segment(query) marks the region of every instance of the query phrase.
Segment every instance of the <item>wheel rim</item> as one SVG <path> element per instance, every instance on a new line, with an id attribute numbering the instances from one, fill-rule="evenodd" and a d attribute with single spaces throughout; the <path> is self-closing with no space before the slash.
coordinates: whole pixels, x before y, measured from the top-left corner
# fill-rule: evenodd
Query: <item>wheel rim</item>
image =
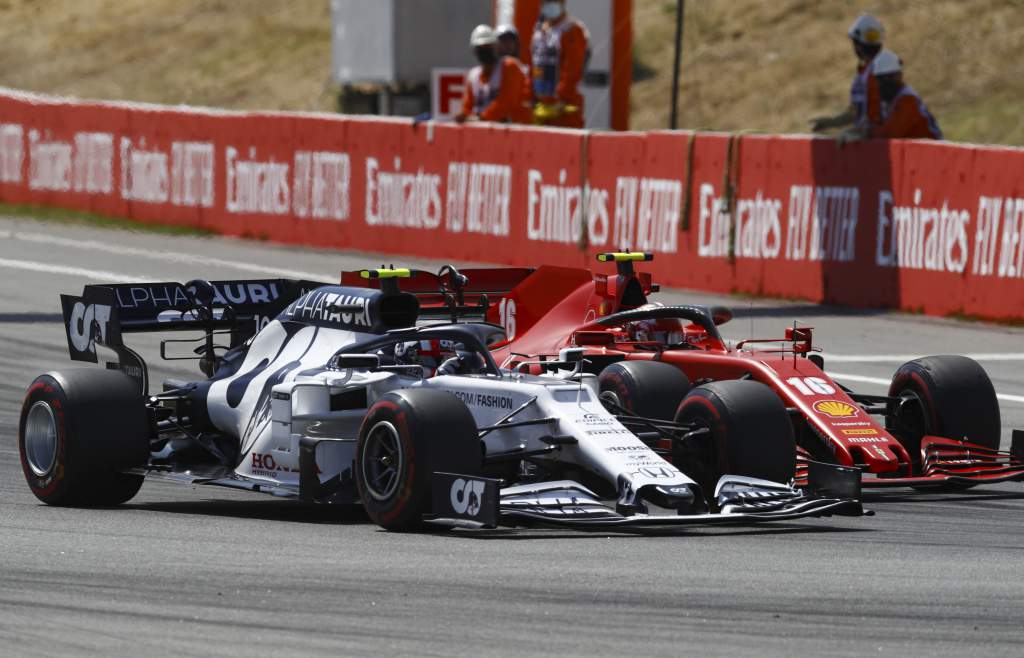
<path id="1" fill-rule="evenodd" d="M 599 399 L 608 411 L 612 413 L 618 413 L 620 408 L 624 408 L 620 398 L 614 391 L 606 390 L 600 393 Z M 608 401 L 610 404 L 603 404 Z"/>
<path id="2" fill-rule="evenodd" d="M 676 467 L 702 487 L 705 496 L 709 501 L 713 499 L 715 486 L 722 475 L 719 465 L 716 443 L 714 437 L 716 429 L 709 420 L 698 414 L 689 414 L 684 413 L 677 418 L 675 422 L 692 424 L 694 430 L 704 429 L 708 430 L 709 434 L 681 443 L 674 453 L 674 457 L 679 458 L 682 463 L 675 463 Z"/>
<path id="3" fill-rule="evenodd" d="M 51 471 L 56 461 L 57 451 L 57 429 L 55 417 L 51 408 L 46 402 L 38 401 L 31 407 L 27 416 L 25 430 L 25 453 L 27 462 L 34 475 L 43 476 Z"/>
<path id="4" fill-rule="evenodd" d="M 371 428 L 365 441 L 361 464 L 362 476 L 365 492 L 376 500 L 385 501 L 392 497 L 398 488 L 404 463 L 404 456 L 398 431 L 391 422 L 381 421 Z"/>
<path id="5" fill-rule="evenodd" d="M 914 440 L 920 440 L 929 430 L 924 402 L 918 394 L 911 390 L 904 390 L 899 395 L 900 401 L 896 416 L 897 428 Z"/>

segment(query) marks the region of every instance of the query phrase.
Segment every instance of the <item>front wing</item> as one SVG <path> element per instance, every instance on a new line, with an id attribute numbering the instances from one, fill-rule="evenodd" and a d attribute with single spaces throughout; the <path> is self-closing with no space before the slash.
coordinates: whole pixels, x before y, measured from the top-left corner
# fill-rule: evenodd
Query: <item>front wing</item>
<path id="1" fill-rule="evenodd" d="M 716 487 L 715 498 L 719 511 L 714 513 L 680 515 L 671 510 L 648 513 L 625 515 L 618 512 L 581 484 L 567 480 L 500 488 L 500 481 L 448 473 L 434 473 L 434 513 L 429 520 L 440 523 L 464 523 L 477 527 L 534 524 L 572 527 L 582 529 L 617 527 L 653 528 L 675 526 L 743 525 L 830 516 L 860 516 L 869 514 L 857 499 L 838 493 L 834 496 L 825 491 L 815 492 L 773 482 L 736 476 L 723 476 Z"/>
<path id="2" fill-rule="evenodd" d="M 861 485 L 868 490 L 911 487 L 919 490 L 961 488 L 1011 481 L 1024 481 L 1024 431 L 1014 429 L 1010 451 L 998 451 L 973 443 L 934 436 L 922 437 L 921 467 L 920 472 L 914 475 L 895 477 L 872 477 L 865 473 Z M 806 481 L 809 460 L 806 452 L 798 449 L 796 481 L 798 485 Z"/>

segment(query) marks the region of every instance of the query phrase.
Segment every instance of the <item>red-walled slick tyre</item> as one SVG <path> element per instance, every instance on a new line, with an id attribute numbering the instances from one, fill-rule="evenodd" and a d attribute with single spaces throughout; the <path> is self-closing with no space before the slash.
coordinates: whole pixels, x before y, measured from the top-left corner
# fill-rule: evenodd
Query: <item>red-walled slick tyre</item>
<path id="1" fill-rule="evenodd" d="M 128 501 L 137 493 L 143 482 L 142 475 L 122 473 L 124 469 L 145 465 L 149 456 L 149 422 L 144 400 L 135 381 L 118 371 L 82 369 L 48 373 L 37 377 L 29 389 L 23 404 L 19 428 L 19 449 L 24 475 L 34 495 L 46 504 L 64 506 L 113 506 Z"/>
<path id="2" fill-rule="evenodd" d="M 392 531 L 414 531 L 424 528 L 423 516 L 431 512 L 432 500 L 431 482 L 434 471 L 476 476 L 482 471 L 483 454 L 474 419 L 464 403 L 450 393 L 427 389 L 406 389 L 387 393 L 371 407 L 360 428 L 356 454 L 356 482 L 361 499 L 369 517 L 379 526 Z"/>
<path id="3" fill-rule="evenodd" d="M 602 396 L 610 395 L 616 404 L 639 416 L 664 420 L 672 419 L 681 401 L 690 389 L 690 383 L 686 375 L 678 368 L 667 363 L 654 361 L 623 361 L 607 365 L 599 375 L 599 383 Z"/>
<path id="4" fill-rule="evenodd" d="M 674 465 L 701 485 L 707 498 L 713 496 L 715 484 L 722 475 L 737 475 L 787 483 L 794 477 L 796 457 L 794 431 L 786 408 L 775 392 L 761 383 L 741 380 L 708 383 L 693 389 L 681 403 L 675 417 L 676 422 L 707 428 L 711 433 L 692 440 L 691 444 L 678 446 L 673 455 Z"/>
<path id="5" fill-rule="evenodd" d="M 888 395 L 901 398 L 896 411 L 888 420 L 890 429 L 907 450 L 915 464 L 919 465 L 921 457 L 920 444 L 924 434 L 972 442 L 994 450 L 999 450 L 1001 434 L 1000 409 L 994 388 L 986 372 L 975 360 L 962 356 L 944 355 L 924 357 L 905 363 L 896 371 Z"/>

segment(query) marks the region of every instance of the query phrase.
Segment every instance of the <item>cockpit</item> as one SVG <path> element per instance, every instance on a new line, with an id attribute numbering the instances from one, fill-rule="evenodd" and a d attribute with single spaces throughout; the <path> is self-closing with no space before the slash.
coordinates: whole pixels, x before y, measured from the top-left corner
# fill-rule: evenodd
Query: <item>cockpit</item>
<path id="1" fill-rule="evenodd" d="M 499 369 L 486 346 L 504 338 L 504 331 L 496 325 L 476 324 L 431 326 L 398 330 L 343 349 L 344 354 L 364 354 L 376 356 L 381 366 L 419 372 L 425 377 L 444 375 L 500 375 Z"/>

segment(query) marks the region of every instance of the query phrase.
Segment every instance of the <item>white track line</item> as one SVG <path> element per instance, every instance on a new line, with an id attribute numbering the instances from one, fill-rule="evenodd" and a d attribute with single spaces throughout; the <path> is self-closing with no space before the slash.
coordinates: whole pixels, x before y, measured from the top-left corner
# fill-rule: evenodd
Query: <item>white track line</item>
<path id="1" fill-rule="evenodd" d="M 97 241 L 80 240 L 27 232 L 1 231 L 0 236 L 28 242 L 142 257 L 186 264 L 207 265 L 211 263 L 239 270 L 304 279 L 317 279 L 334 278 L 323 274 L 264 266 L 212 257 L 177 252 L 159 251 L 115 245 Z M 102 280 L 123 282 L 154 281 L 162 277 L 142 276 L 29 261 L 5 259 L 0 258 L 0 267 Z M 901 363 L 918 357 L 918 355 L 842 355 L 826 354 L 825 358 L 831 362 L 862 363 Z M 832 377 L 849 381 L 888 386 L 891 380 L 850 374 L 829 373 Z M 1024 353 L 984 353 L 965 355 L 976 360 L 1024 360 Z M 1005 401 L 1024 403 L 1024 396 L 997 394 L 998 398 Z"/>
<path id="2" fill-rule="evenodd" d="M 0 267 L 4 268 L 17 269 L 52 274 L 66 275 L 86 279 L 128 283 L 159 280 L 158 278 L 115 272 L 57 265 L 35 261 L 26 261 L 0 258 Z"/>
<path id="3" fill-rule="evenodd" d="M 243 271 L 257 273 L 267 276 L 281 276 L 290 278 L 332 281 L 338 279 L 339 273 L 328 275 L 322 273 L 314 273 L 286 268 L 281 268 L 225 259 L 217 256 L 203 256 L 160 249 L 147 249 L 131 247 L 92 240 L 81 240 L 28 232 L 12 231 L 1 231 L 0 237 L 27 242 L 103 252 L 119 255 L 126 255 L 183 264 L 207 266 L 214 265 Z"/>
<path id="4" fill-rule="evenodd" d="M 824 353 L 823 356 L 826 362 L 845 363 L 902 363 L 925 356 L 908 354 L 848 355 Z M 968 353 L 963 355 L 978 361 L 1024 361 L 1024 353 Z"/>
<path id="5" fill-rule="evenodd" d="M 842 373 L 837 373 L 829 371 L 829 376 L 835 379 L 872 384 L 888 387 L 892 380 L 881 378 Z M 1024 396 L 999 393 L 997 393 L 997 398 L 1004 401 L 1020 403 L 1024 403 Z"/>

